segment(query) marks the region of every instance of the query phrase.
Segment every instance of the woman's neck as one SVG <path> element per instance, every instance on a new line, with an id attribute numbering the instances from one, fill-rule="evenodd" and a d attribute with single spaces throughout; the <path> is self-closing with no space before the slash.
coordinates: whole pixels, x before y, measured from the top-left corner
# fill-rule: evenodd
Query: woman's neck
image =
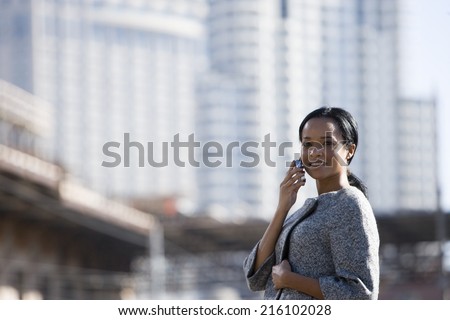
<path id="1" fill-rule="evenodd" d="M 350 186 L 346 172 L 343 173 L 334 175 L 325 179 L 320 180 L 316 180 L 316 184 L 317 190 L 319 195 L 324 193 L 341 190 L 341 189 L 346 188 Z"/>

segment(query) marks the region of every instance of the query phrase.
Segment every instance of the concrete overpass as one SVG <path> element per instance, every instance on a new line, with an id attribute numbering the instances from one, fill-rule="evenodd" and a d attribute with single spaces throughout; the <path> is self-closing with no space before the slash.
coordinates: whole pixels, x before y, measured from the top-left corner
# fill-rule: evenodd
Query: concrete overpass
<path id="1" fill-rule="evenodd" d="M 0 296 L 15 298 L 83 299 L 96 298 L 119 298 L 120 292 L 133 287 L 130 270 L 134 258 L 149 254 L 149 235 L 159 225 L 151 215 L 104 198 L 92 191 L 63 178 L 63 171 L 59 167 L 19 151 L 0 144 Z"/>

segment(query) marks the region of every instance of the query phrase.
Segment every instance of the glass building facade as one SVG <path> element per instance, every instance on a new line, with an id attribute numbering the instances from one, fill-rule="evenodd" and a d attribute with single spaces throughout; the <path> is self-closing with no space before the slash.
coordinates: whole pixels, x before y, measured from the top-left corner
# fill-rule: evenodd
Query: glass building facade
<path id="1" fill-rule="evenodd" d="M 425 101 L 416 113 L 417 104 L 399 97 L 399 29 L 399 2 L 388 0 L 193 0 L 120 1 L 116 0 L 81 1 L 57 0 L 15 1 L 0 1 L 0 78 L 13 83 L 50 102 L 54 107 L 54 129 L 51 152 L 55 159 L 87 185 L 107 195 L 156 197 L 168 195 L 187 199 L 188 207 L 210 212 L 225 218 L 247 216 L 270 217 L 276 205 L 279 185 L 286 171 L 286 163 L 299 153 L 298 124 L 308 112 L 323 105 L 343 107 L 353 113 L 360 125 L 360 145 L 351 169 L 367 183 L 374 208 L 380 212 L 393 212 L 402 207 L 407 199 L 421 197 L 422 209 L 435 209 L 435 200 L 425 201 L 426 195 L 410 188 L 413 172 L 405 169 L 411 158 L 393 151 L 405 146 L 405 130 L 413 123 L 421 123 L 423 132 L 432 132 L 432 122 L 423 122 L 423 115 L 433 119 L 435 110 Z M 186 144 L 191 134 L 201 146 L 191 155 L 189 148 L 173 149 L 177 139 Z M 420 187 L 435 192 L 435 181 L 424 172 Z M 315 184 L 310 178 L 300 199 L 315 195 Z M 223 155 L 215 158 L 210 154 L 222 147 Z M 422 154 L 429 145 L 418 146 L 417 153 Z M 187 161 L 194 155 L 197 166 Z M 177 159 L 184 160 L 185 166 L 175 163 Z"/>
<path id="2" fill-rule="evenodd" d="M 177 133 L 183 139 L 193 132 L 196 100 L 196 78 L 205 66 L 205 37 L 204 20 L 207 10 L 206 1 L 78 1 L 40 0 L 36 1 L 7 1 L 2 4 L 2 17 L 0 77 L 12 82 L 49 101 L 55 108 L 55 132 L 51 143 L 55 160 L 61 163 L 73 174 L 93 189 L 112 196 L 156 196 L 174 194 L 195 198 L 195 184 L 193 180 L 193 170 L 175 166 L 170 161 L 166 167 L 158 168 L 149 164 L 149 158 L 161 163 L 164 159 L 172 159 L 170 154 L 164 154 L 163 142 L 170 142 Z M 113 168 L 105 168 L 104 162 L 118 164 Z M 113 143 L 106 151 L 104 144 Z M 15 65 L 20 66 L 21 70 L 11 69 Z"/>

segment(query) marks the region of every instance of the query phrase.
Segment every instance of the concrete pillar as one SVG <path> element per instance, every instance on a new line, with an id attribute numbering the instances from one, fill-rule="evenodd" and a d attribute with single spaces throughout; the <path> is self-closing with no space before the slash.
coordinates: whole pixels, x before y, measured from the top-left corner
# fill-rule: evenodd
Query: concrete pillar
<path id="1" fill-rule="evenodd" d="M 0 224 L 0 299 L 7 299 L 11 300 L 16 299 L 20 299 L 20 293 L 18 289 L 13 282 L 12 274 L 13 270 L 14 234 L 14 223 L 4 220 L 2 220 Z"/>

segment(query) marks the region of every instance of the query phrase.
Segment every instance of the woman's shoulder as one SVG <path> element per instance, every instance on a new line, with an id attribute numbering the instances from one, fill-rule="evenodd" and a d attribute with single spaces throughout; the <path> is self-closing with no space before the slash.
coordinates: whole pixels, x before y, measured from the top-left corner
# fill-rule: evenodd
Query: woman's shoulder
<path id="1" fill-rule="evenodd" d="M 359 203 L 367 205 L 371 205 L 370 204 L 368 200 L 361 190 L 360 190 L 356 187 L 352 186 L 341 189 L 337 194 L 340 200 L 344 202 L 355 203 Z"/>
<path id="2" fill-rule="evenodd" d="M 362 192 L 356 187 L 351 186 L 342 189 L 329 195 L 328 197 L 324 197 L 327 201 L 331 203 L 334 208 L 334 211 L 346 211 L 344 212 L 361 211 L 372 212 L 372 208 L 368 200 Z"/>
<path id="3" fill-rule="evenodd" d="M 339 208 L 340 208 L 339 213 L 340 217 L 348 217 L 343 221 L 347 221 L 346 219 L 366 221 L 365 223 L 369 222 L 372 224 L 375 220 L 374 213 L 371 205 L 369 201 L 366 197 L 358 188 L 354 187 L 345 188 L 341 194 L 338 202 L 340 203 Z"/>

